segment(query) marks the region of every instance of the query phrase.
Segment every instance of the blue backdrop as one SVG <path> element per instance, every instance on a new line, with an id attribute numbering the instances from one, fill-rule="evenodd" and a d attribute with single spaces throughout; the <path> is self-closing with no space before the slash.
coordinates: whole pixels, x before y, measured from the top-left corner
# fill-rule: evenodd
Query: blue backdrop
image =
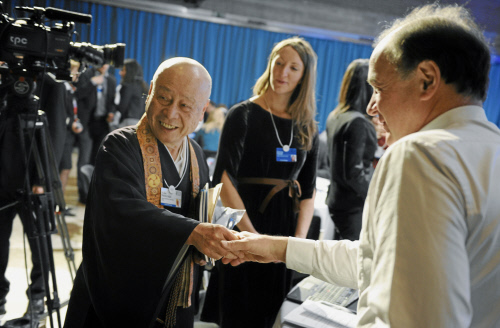
<path id="1" fill-rule="evenodd" d="M 226 104 L 228 107 L 251 96 L 251 88 L 266 66 L 268 56 L 274 44 L 293 35 L 254 29 L 194 20 L 73 0 L 13 0 L 10 6 L 49 6 L 92 15 L 94 21 L 89 25 L 77 24 L 77 30 L 80 34 L 80 41 L 89 42 L 96 45 L 121 42 L 126 43 L 125 58 L 136 58 L 144 69 L 146 82 L 150 81 L 158 65 L 164 60 L 174 56 L 182 56 L 194 58 L 205 66 L 213 78 L 213 90 L 211 98 L 214 102 Z M 320 131 L 324 130 L 327 116 L 336 105 L 341 81 L 345 70 L 351 61 L 358 58 L 369 58 L 372 51 L 371 46 L 318 38 L 304 37 L 312 46 L 318 55 L 317 103 L 318 111 L 316 119 L 319 124 Z M 489 92 L 484 107 L 489 120 L 500 126 L 500 63 L 494 63 L 491 70 Z"/>

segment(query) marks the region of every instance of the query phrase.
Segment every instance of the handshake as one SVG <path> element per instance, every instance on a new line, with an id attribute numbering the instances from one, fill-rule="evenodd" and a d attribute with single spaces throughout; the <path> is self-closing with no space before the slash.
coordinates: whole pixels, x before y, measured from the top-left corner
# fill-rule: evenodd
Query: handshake
<path id="1" fill-rule="evenodd" d="M 221 259 L 224 264 L 229 264 L 235 266 L 248 261 L 264 263 L 277 262 L 286 262 L 286 252 L 288 241 L 288 237 L 279 237 L 256 234 L 244 231 L 240 232 L 230 230 L 223 226 L 206 223 L 200 223 L 193 231 L 185 244 L 194 246 L 202 253 L 213 259 Z M 201 266 L 207 263 L 201 259 L 198 262 Z"/>

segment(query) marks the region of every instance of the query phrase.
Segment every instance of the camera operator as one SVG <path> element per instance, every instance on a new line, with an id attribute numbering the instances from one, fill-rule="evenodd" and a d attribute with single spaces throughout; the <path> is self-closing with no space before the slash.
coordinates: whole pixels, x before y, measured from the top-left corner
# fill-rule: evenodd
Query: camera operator
<path id="1" fill-rule="evenodd" d="M 19 214 L 25 232 L 29 230 L 31 217 L 21 210 L 22 202 L 14 206 L 7 206 L 19 201 L 19 191 L 25 187 L 25 175 L 29 174 L 29 179 L 32 183 L 32 193 L 39 194 L 44 192 L 43 187 L 37 185 L 36 171 L 33 161 L 30 161 L 28 170 L 26 166 L 26 160 L 23 156 L 19 124 L 18 116 L 19 112 L 11 107 L 3 99 L 0 114 L 0 179 L 0 208 L 4 208 L 0 213 L 0 314 L 6 314 L 5 304 L 10 284 L 5 275 L 8 262 L 10 245 L 9 241 L 15 216 Z M 56 163 L 60 162 L 64 147 L 64 141 L 66 137 L 66 107 L 68 94 L 64 83 L 55 79 L 52 74 L 44 74 L 34 92 L 40 97 L 40 109 L 46 113 L 49 134 L 47 141 L 52 143 Z M 45 292 L 39 248 L 36 239 L 28 238 L 32 256 L 31 282 L 28 288 L 27 293 L 29 300 L 28 308 L 25 315 L 39 315 L 44 313 L 44 300 Z"/>

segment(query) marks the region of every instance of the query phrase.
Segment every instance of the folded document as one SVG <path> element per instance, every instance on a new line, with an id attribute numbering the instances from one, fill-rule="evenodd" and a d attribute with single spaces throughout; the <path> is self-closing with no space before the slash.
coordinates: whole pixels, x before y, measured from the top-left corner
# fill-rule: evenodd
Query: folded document
<path id="1" fill-rule="evenodd" d="M 358 321 L 357 317 L 351 310 L 329 303 L 306 300 L 299 306 L 286 315 L 284 319 L 284 323 L 289 323 L 306 328 L 355 328 Z"/>

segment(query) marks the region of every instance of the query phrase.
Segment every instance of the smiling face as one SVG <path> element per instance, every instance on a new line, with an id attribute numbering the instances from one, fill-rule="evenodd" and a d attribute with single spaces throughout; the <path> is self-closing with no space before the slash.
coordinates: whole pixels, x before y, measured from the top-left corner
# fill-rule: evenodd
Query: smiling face
<path id="1" fill-rule="evenodd" d="M 419 107 L 419 90 L 417 77 L 412 73 L 407 79 L 402 79 L 394 66 L 388 60 L 382 47 L 377 46 L 370 59 L 368 77 L 368 82 L 373 86 L 373 93 L 370 101 L 367 107 L 367 113 L 372 116 L 377 116 L 386 131 L 390 133 L 395 141 L 411 133 L 418 131 L 423 125 L 425 111 Z"/>
<path id="2" fill-rule="evenodd" d="M 291 96 L 293 92 L 301 80 L 304 72 L 304 65 L 297 51 L 290 46 L 286 46 L 278 51 L 272 62 L 271 66 L 270 85 L 273 91 L 278 94 L 285 94 Z"/>
<path id="3" fill-rule="evenodd" d="M 208 103 L 208 98 L 210 94 L 210 78 L 204 69 L 190 63 L 180 62 L 167 67 L 157 76 L 156 81 L 152 82 L 146 102 L 146 108 L 147 118 L 152 131 L 156 138 L 166 145 L 175 159 L 184 137 L 193 132 L 202 119 Z"/>

